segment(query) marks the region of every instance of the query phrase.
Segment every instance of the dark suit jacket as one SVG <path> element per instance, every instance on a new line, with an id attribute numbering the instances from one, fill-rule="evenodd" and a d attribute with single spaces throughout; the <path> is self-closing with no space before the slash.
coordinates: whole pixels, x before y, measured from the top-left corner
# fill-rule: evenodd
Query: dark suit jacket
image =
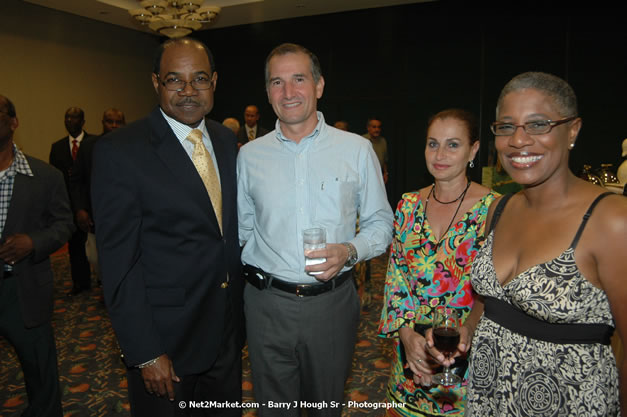
<path id="1" fill-rule="evenodd" d="M 93 155 L 92 194 L 97 241 L 105 301 L 127 365 L 134 366 L 167 353 L 173 362 L 175 371 L 179 376 L 199 373 L 209 369 L 217 356 L 226 315 L 227 297 L 233 301 L 237 328 L 241 330 L 243 286 L 238 238 L 236 199 L 236 140 L 232 131 L 218 123 L 207 119 L 206 123 L 218 163 L 223 199 L 223 236 L 220 231 L 208 194 L 191 160 L 157 107 L 148 117 L 116 130 L 97 141 Z M 229 274 L 231 283 L 225 290 L 221 286 Z"/>
<path id="2" fill-rule="evenodd" d="M 4 237 L 19 233 L 28 234 L 34 245 L 33 253 L 17 263 L 13 267 L 13 273 L 18 283 L 18 294 L 25 327 L 31 328 L 40 325 L 51 320 L 53 304 L 53 274 L 48 256 L 66 243 L 74 230 L 73 218 L 62 176 L 58 170 L 38 159 L 26 156 L 34 176 L 28 176 L 18 173 L 15 179 L 13 192 L 3 233 Z"/>
<path id="3" fill-rule="evenodd" d="M 240 127 L 240 128 L 237 135 L 237 139 L 239 143 L 245 144 L 249 142 L 248 136 L 247 135 L 246 128 L 245 124 Z M 257 124 L 257 125 L 256 138 L 266 135 L 270 131 Z"/>
<path id="4" fill-rule="evenodd" d="M 92 158 L 94 146 L 102 136 L 90 136 L 83 139 L 78 151 L 76 159 L 73 164 L 69 179 L 69 188 L 72 206 L 75 213 L 80 210 L 86 210 L 92 218 L 93 216 L 91 202 L 91 186 Z"/>
<path id="5" fill-rule="evenodd" d="M 74 163 L 71 152 L 69 142 L 69 136 L 63 137 L 65 138 L 60 139 L 52 144 L 49 159 L 50 164 L 62 172 L 68 193 L 69 193 L 70 175 Z M 79 147 L 79 151 L 87 139 L 91 136 L 86 131 Z"/>

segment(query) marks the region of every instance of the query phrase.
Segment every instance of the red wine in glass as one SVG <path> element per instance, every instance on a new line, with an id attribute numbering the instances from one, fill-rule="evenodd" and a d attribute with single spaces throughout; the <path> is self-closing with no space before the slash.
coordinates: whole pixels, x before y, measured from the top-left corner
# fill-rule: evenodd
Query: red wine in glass
<path id="1" fill-rule="evenodd" d="M 433 336 L 435 348 L 444 354 L 448 358 L 456 351 L 460 340 L 460 335 L 458 330 L 459 318 L 457 311 L 454 309 L 446 307 L 438 308 L 433 311 Z M 433 376 L 433 381 L 438 384 L 446 386 L 461 383 L 461 378 L 450 372 L 449 367 L 445 367 L 443 372 Z"/>

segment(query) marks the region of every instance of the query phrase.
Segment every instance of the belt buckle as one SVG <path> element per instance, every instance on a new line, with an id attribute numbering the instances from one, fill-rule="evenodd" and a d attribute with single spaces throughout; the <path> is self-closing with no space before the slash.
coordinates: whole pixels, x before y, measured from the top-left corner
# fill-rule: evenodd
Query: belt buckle
<path id="1" fill-rule="evenodd" d="M 297 284 L 296 287 L 296 295 L 301 298 L 304 297 L 304 294 L 300 294 L 301 290 L 304 290 L 310 287 L 311 287 L 311 285 L 305 284 Z"/>

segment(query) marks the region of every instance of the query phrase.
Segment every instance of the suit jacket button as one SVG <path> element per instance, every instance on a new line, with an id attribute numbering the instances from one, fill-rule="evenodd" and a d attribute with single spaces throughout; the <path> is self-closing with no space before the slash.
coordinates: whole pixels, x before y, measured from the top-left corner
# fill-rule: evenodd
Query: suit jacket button
<path id="1" fill-rule="evenodd" d="M 228 287 L 229 285 L 229 283 L 228 282 L 224 282 L 221 284 L 221 288 L 224 289 Z"/>

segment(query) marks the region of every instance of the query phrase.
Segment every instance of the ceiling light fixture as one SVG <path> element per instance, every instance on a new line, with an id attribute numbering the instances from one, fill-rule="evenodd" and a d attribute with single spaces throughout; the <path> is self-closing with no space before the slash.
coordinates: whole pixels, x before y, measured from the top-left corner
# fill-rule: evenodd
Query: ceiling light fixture
<path id="1" fill-rule="evenodd" d="M 147 25 L 154 31 L 162 35 L 172 38 L 182 37 L 188 35 L 194 30 L 198 30 L 206 23 L 210 23 L 220 12 L 222 8 L 215 6 L 203 6 L 204 0 L 138 0 L 141 8 L 128 10 L 130 15 L 136 20 L 143 25 Z"/>

